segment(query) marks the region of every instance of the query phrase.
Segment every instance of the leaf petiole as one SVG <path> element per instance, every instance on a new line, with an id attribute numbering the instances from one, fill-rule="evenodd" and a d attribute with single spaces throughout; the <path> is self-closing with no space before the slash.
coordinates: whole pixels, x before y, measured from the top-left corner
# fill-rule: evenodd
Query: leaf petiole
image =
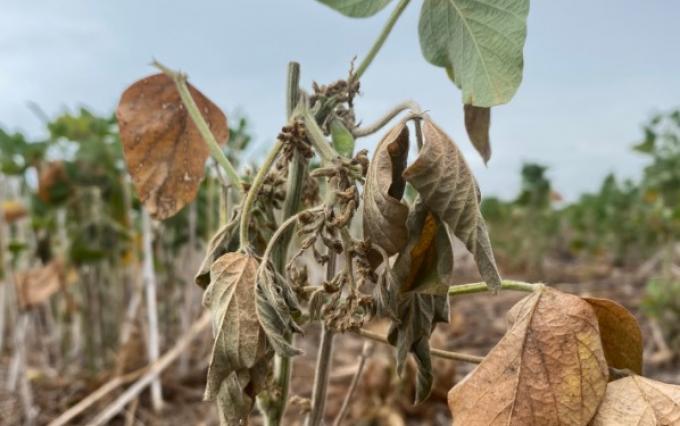
<path id="1" fill-rule="evenodd" d="M 453 296 L 486 292 L 488 291 L 492 291 L 485 282 L 476 282 L 478 283 L 473 283 L 449 286 L 448 295 Z M 545 285 L 540 283 L 535 284 L 511 280 L 501 280 L 501 290 L 511 290 L 529 292 L 536 291 L 545 288 Z"/>
<path id="2" fill-rule="evenodd" d="M 352 74 L 351 79 L 355 81 L 358 81 L 372 62 L 375 57 L 382 47 L 394 26 L 401 15 L 410 2 L 410 0 L 400 0 L 396 7 L 391 14 L 378 37 L 369 51 L 358 67 L 356 71 Z"/>
<path id="3" fill-rule="evenodd" d="M 421 108 L 417 103 L 411 100 L 407 100 L 395 106 L 381 117 L 373 123 L 365 127 L 360 128 L 356 128 L 352 131 L 353 137 L 358 138 L 368 136 L 377 132 L 387 125 L 392 120 L 403 111 L 409 110 L 414 114 L 421 114 Z"/>
<path id="4" fill-rule="evenodd" d="M 154 59 L 152 65 L 157 68 L 169 77 L 175 82 L 183 104 L 207 145 L 213 158 L 217 161 L 225 172 L 231 184 L 238 189 L 241 194 L 243 191 L 240 178 L 235 168 L 224 154 L 203 116 L 200 112 L 187 86 L 187 75 L 183 73 L 174 71 Z"/>

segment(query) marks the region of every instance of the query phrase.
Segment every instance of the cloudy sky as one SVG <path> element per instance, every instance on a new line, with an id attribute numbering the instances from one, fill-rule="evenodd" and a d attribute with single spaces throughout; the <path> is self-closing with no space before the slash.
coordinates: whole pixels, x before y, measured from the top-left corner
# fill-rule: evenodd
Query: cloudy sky
<path id="1" fill-rule="evenodd" d="M 83 105 L 103 114 L 112 112 L 123 89 L 135 80 L 153 72 L 148 65 L 152 58 L 188 72 L 192 82 L 228 113 L 243 111 L 250 119 L 261 151 L 270 143 L 284 120 L 283 88 L 287 61 L 296 60 L 302 64 L 303 83 L 308 87 L 312 81 L 329 82 L 345 75 L 353 55 L 363 56 L 390 12 L 386 10 L 371 19 L 355 20 L 345 17 L 312 0 L 2 0 L 0 15 L 0 127 L 24 131 L 38 138 L 42 133 L 40 120 L 26 107 L 31 100 L 51 115 Z M 680 2 L 617 0 L 533 1 L 529 17 L 524 80 L 513 101 L 494 110 L 492 128 L 493 158 L 486 169 L 469 144 L 463 126 L 459 93 L 441 70 L 426 63 L 421 55 L 416 33 L 420 0 L 413 0 L 362 82 L 363 95 L 358 102 L 358 114 L 368 123 L 397 102 L 411 98 L 417 100 L 462 147 L 480 181 L 483 193 L 510 197 L 517 193 L 521 163 L 532 160 L 549 165 L 555 188 L 568 199 L 598 187 L 604 175 L 612 171 L 622 177 L 637 176 L 645 162 L 629 148 L 641 136 L 640 125 L 655 112 L 680 107 Z"/>

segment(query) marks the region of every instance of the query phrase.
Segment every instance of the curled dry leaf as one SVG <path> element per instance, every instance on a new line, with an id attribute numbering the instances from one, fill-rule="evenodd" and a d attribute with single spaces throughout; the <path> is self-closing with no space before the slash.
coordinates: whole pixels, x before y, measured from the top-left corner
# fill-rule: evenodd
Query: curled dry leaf
<path id="1" fill-rule="evenodd" d="M 408 235 L 406 227 L 406 222 L 410 208 L 401 202 L 406 183 L 402 174 L 406 167 L 409 145 L 409 132 L 404 120 L 386 134 L 377 147 L 367 173 L 364 195 L 364 205 L 363 218 L 364 238 L 380 246 L 390 255 L 397 253 L 406 245 Z"/>
<path id="2" fill-rule="evenodd" d="M 294 333 L 301 333 L 302 331 L 294 321 L 294 316 L 300 316 L 301 310 L 298 301 L 291 287 L 283 282 L 283 278 L 276 273 L 271 261 L 260 265 L 257 271 L 255 296 L 256 300 L 256 314 L 269 343 L 277 354 L 284 357 L 290 357 L 302 353 L 290 344 L 287 338 Z"/>
<path id="3" fill-rule="evenodd" d="M 255 400 L 255 396 L 265 389 L 269 372 L 267 363 L 262 362 L 257 364 L 252 369 L 244 369 L 231 372 L 220 388 L 219 392 L 216 398 L 218 409 L 218 414 L 221 426 L 236 426 L 246 424 L 245 417 L 252 409 Z M 249 384 L 245 390 L 242 387 L 243 382 Z"/>
<path id="4" fill-rule="evenodd" d="M 416 189 L 426 206 L 443 225 L 443 230 L 452 242 L 454 236 L 460 239 L 473 255 L 483 280 L 492 288 L 496 289 L 500 288 L 500 276 L 497 268 L 485 223 L 480 210 L 480 193 L 477 183 L 460 151 L 449 137 L 426 116 L 422 123 L 423 129 L 424 144 L 418 157 L 403 173 L 404 178 Z"/>
<path id="5" fill-rule="evenodd" d="M 456 425 L 540 425 L 585 426 L 592 419 L 604 395 L 608 377 L 608 369 L 600 339 L 597 319 L 591 306 L 580 298 L 543 287 L 517 303 L 509 314 L 510 328 L 503 338 L 474 371 L 449 392 L 449 405 Z"/>
<path id="6" fill-rule="evenodd" d="M 258 263 L 253 257 L 240 253 L 226 253 L 214 262 L 210 270 L 211 281 L 204 294 L 203 303 L 212 313 L 214 330 L 216 335 L 208 371 L 205 400 L 232 398 L 234 391 L 234 380 L 236 380 L 246 403 L 233 405 L 232 408 L 240 407 L 235 414 L 223 412 L 222 416 L 246 418 L 251 409 L 254 398 L 261 388 L 258 384 L 266 373 L 261 371 L 271 355 L 266 349 L 266 341 L 255 312 L 255 280 Z"/>
<path id="7" fill-rule="evenodd" d="M 658 425 L 669 426 L 680 424 L 680 386 L 667 384 L 652 380 L 639 376 L 630 376 L 609 383 L 603 400 L 596 415 L 591 424 L 593 426 L 654 426 Z"/>
<path id="8" fill-rule="evenodd" d="M 388 334 L 388 341 L 397 348 L 397 371 L 401 374 L 406 363 L 406 359 L 409 352 L 413 354 L 417 366 L 415 403 L 423 402 L 431 392 L 433 380 L 429 341 L 434 325 L 438 322 L 448 322 L 448 301 L 446 295 L 435 295 L 412 292 L 408 291 L 414 284 L 440 280 L 440 275 L 450 272 L 453 257 L 450 242 L 440 243 L 442 233 L 437 233 L 437 221 L 419 200 L 408 219 L 409 241 L 397 258 L 390 275 L 391 285 L 403 290 L 399 295 L 397 318 L 393 323 Z"/>
<path id="9" fill-rule="evenodd" d="M 164 74 L 156 74 L 133 83 L 123 94 L 116 112 L 126 162 L 138 195 L 151 216 L 157 219 L 164 219 L 173 215 L 194 199 L 204 175 L 205 162 L 209 154 L 209 149 L 183 105 L 173 80 Z M 226 116 L 213 102 L 192 86 L 188 85 L 190 92 L 218 142 L 225 143 L 229 137 Z"/>
<path id="10" fill-rule="evenodd" d="M 65 286 L 65 279 L 64 265 L 61 260 L 54 260 L 43 266 L 24 271 L 18 272 L 15 277 L 19 305 L 24 309 L 30 308 L 41 304 L 47 301 L 53 295 Z"/>
<path id="11" fill-rule="evenodd" d="M 464 115 L 465 127 L 471 142 L 483 159 L 486 165 L 491 157 L 491 149 L 489 133 L 490 126 L 491 110 L 489 107 L 478 107 L 467 103 L 464 107 Z"/>
<path id="12" fill-rule="evenodd" d="M 611 300 L 598 298 L 584 298 L 593 308 L 597 317 L 605 356 L 609 366 L 619 369 L 627 369 L 638 374 L 642 374 L 643 350 L 643 345 L 641 329 L 635 317 L 626 308 Z"/>
<path id="13" fill-rule="evenodd" d="M 205 255 L 194 277 L 194 282 L 200 287 L 205 290 L 210 282 L 210 268 L 214 261 L 226 252 L 232 252 L 238 250 L 238 231 L 239 217 L 237 216 L 229 222 L 223 225 L 212 237 L 207 246 Z"/>

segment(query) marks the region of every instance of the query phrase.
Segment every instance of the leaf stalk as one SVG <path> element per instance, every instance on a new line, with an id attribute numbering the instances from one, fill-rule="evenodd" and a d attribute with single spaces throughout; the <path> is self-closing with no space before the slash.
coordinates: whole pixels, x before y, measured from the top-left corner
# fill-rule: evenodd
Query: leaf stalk
<path id="1" fill-rule="evenodd" d="M 357 81 L 360 79 L 372 62 L 384 44 L 391 31 L 401 15 L 410 2 L 410 0 L 400 0 L 388 19 L 378 37 L 374 42 L 374 43 L 367 54 L 351 77 L 352 80 Z"/>
<path id="2" fill-rule="evenodd" d="M 494 291 L 484 282 L 476 282 L 478 283 L 473 283 L 449 286 L 448 295 L 453 296 L 468 294 L 480 293 L 490 291 Z M 531 292 L 542 289 L 546 286 L 540 283 L 536 284 L 519 281 L 509 280 L 502 280 L 501 285 L 501 290 L 509 290 Z"/>
<path id="3" fill-rule="evenodd" d="M 152 64 L 175 82 L 177 88 L 184 106 L 208 147 L 212 156 L 222 168 L 225 172 L 231 184 L 235 187 L 242 193 L 243 191 L 239 174 L 224 153 L 216 140 L 214 135 L 205 119 L 199 110 L 187 86 L 187 75 L 181 72 L 177 72 L 154 60 Z"/>

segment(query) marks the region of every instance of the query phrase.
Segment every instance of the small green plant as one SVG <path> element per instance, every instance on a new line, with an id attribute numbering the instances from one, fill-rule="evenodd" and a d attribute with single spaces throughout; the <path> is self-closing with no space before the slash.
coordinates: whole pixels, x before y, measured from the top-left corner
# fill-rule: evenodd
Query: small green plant
<path id="1" fill-rule="evenodd" d="M 222 425 L 246 424 L 255 403 L 269 426 L 281 424 L 287 402 L 292 358 L 300 353 L 293 337 L 311 322 L 321 322 L 321 335 L 307 425 L 322 425 L 335 334 L 348 332 L 395 345 L 397 371 L 402 372 L 409 354 L 416 362 L 415 404 L 427 399 L 433 384 L 432 354 L 481 364 L 477 369 L 448 393 L 454 424 L 531 424 L 554 425 L 619 424 L 614 416 L 627 401 L 610 393 L 620 386 L 633 392 L 651 392 L 639 386 L 643 350 L 639 327 L 630 313 L 612 301 L 575 297 L 538 284 L 501 280 L 480 208 L 480 188 L 456 145 L 413 100 L 401 103 L 371 125 L 361 127 L 355 113 L 361 80 L 410 0 L 399 0 L 369 52 L 344 79 L 305 90 L 299 86 L 299 65 L 290 63 L 287 82 L 287 121 L 255 174 L 244 179 L 222 149 L 229 136 L 226 117 L 213 102 L 187 82 L 187 76 L 155 62 L 161 72 L 134 83 L 123 93 L 117 112 L 126 164 L 143 205 L 156 219 L 169 219 L 196 196 L 208 156 L 215 158 L 225 177 L 225 189 L 233 196 L 195 281 L 204 289 L 203 305 L 211 312 L 215 338 L 204 397 L 216 401 Z M 478 1 L 426 0 L 422 4 L 419 33 L 424 58 L 445 70 L 463 94 L 466 128 L 476 149 L 489 160 L 490 107 L 509 101 L 521 81 L 522 51 L 526 32 L 527 0 Z M 435 324 L 448 321 L 448 298 L 470 293 L 514 289 L 531 293 L 510 311 L 511 329 L 485 358 L 430 349 L 429 338 Z M 454 272 L 453 247 L 458 238 L 473 256 L 483 282 L 449 286 Z M 540 170 L 527 169 L 526 189 L 519 201 L 529 211 L 544 210 L 548 191 Z M 371 16 L 390 4 L 389 0 L 323 0 L 325 4 L 351 17 Z M 354 141 L 384 129 L 400 114 L 402 118 L 384 134 L 370 161 L 366 151 L 354 152 Z M 392 321 L 387 336 L 371 334 L 363 326 L 381 317 Z M 619 374 L 630 375 L 610 389 L 607 384 L 610 374 Z M 310 268 L 325 269 L 324 279 L 313 281 Z M 671 386 L 646 380 L 647 386 L 679 392 Z M 663 403 L 651 407 L 652 412 L 663 412 L 668 407 Z M 417 157 L 409 162 L 410 147 L 418 148 Z M 643 397 L 635 405 L 648 414 Z M 360 210 L 363 223 L 354 218 Z"/>
<path id="2" fill-rule="evenodd" d="M 680 308 L 680 280 L 679 276 L 667 275 L 652 278 L 647 282 L 646 291 L 643 307 L 646 313 L 657 320 L 665 335 L 666 342 L 675 353 L 680 352 Z"/>

